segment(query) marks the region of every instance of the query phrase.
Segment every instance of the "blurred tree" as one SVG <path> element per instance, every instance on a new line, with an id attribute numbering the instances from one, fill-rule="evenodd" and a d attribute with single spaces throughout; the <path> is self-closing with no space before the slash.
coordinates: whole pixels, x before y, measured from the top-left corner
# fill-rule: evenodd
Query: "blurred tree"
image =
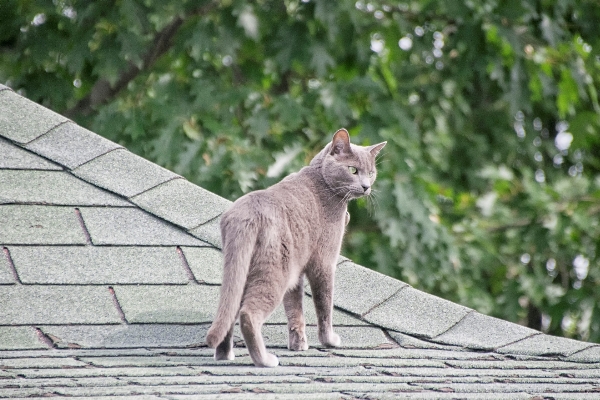
<path id="1" fill-rule="evenodd" d="M 352 217 L 344 252 L 354 260 L 428 291 L 486 313 L 556 334 L 600 342 L 600 130 L 598 91 L 600 80 L 600 4 L 595 0 L 491 0 L 456 2 L 433 0 L 392 1 L 264 0 L 259 1 L 55 0 L 3 0 L 0 4 L 0 80 L 30 98 L 225 197 L 235 199 L 247 191 L 267 186 L 306 163 L 340 126 L 348 127 L 355 142 L 366 144 L 389 140 L 379 166 L 377 191 L 370 201 L 358 201 L 351 206 Z"/>

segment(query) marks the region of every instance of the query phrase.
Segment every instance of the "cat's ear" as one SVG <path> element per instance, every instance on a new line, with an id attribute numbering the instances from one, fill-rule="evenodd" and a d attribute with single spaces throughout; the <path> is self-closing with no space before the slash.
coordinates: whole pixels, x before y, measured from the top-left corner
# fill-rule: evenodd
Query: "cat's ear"
<path id="1" fill-rule="evenodd" d="M 349 134 L 346 129 L 341 128 L 334 135 L 332 141 L 331 151 L 331 155 L 344 153 L 349 154 L 351 153 L 350 140 Z"/>
<path id="2" fill-rule="evenodd" d="M 373 157 L 376 157 L 380 151 L 387 143 L 388 142 L 383 142 L 381 143 L 367 147 L 370 153 Z"/>

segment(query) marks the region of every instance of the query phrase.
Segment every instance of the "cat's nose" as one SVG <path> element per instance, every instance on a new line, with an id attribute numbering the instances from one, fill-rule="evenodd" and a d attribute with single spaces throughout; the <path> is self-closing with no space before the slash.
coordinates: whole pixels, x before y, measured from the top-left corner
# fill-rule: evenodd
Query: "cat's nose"
<path id="1" fill-rule="evenodd" d="M 368 195 L 368 193 L 370 190 L 370 185 L 367 185 L 363 184 L 361 185 L 366 195 L 367 193 Z"/>

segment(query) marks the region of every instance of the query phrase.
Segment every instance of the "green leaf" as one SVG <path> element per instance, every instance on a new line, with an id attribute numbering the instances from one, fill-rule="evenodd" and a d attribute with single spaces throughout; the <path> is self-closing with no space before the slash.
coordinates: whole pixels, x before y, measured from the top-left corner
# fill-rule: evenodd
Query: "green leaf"
<path id="1" fill-rule="evenodd" d="M 556 100 L 556 105 L 558 109 L 560 118 L 564 119 L 568 114 L 573 114 L 579 99 L 578 92 L 578 88 L 576 83 L 572 76 L 571 72 L 568 68 L 562 67 L 560 75 L 560 80 L 558 83 L 558 92 Z"/>

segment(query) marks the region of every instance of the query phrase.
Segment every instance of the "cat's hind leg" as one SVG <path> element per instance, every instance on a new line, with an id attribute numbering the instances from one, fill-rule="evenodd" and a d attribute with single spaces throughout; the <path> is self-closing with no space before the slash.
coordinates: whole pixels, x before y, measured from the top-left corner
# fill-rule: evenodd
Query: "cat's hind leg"
<path id="1" fill-rule="evenodd" d="M 324 346 L 331 347 L 336 347 L 340 345 L 341 341 L 340 336 L 333 331 L 332 317 L 333 311 L 333 298 L 335 265 L 330 265 L 328 263 L 313 264 L 307 271 L 307 277 L 310 284 L 317 317 L 318 331 L 318 336 L 319 340 Z"/>
<path id="2" fill-rule="evenodd" d="M 216 347 L 214 357 L 216 361 L 225 360 L 234 360 L 235 356 L 233 350 L 233 332 L 235 323 L 231 325 L 231 326 L 222 342 Z"/>
<path id="3" fill-rule="evenodd" d="M 257 274 L 249 276 L 245 290 L 239 315 L 240 319 L 240 327 L 248 350 L 255 365 L 259 367 L 276 367 L 279 363 L 278 358 L 273 354 L 267 352 L 261 331 L 263 323 L 279 304 L 281 303 L 283 295 L 282 279 L 264 275 L 259 278 Z"/>
<path id="4" fill-rule="evenodd" d="M 288 322 L 288 349 L 298 351 L 303 351 L 308 349 L 308 345 L 305 330 L 305 322 L 303 310 L 303 295 L 304 289 L 303 276 L 301 276 L 297 285 L 297 286 L 287 291 L 283 299 L 284 306 Z"/>

